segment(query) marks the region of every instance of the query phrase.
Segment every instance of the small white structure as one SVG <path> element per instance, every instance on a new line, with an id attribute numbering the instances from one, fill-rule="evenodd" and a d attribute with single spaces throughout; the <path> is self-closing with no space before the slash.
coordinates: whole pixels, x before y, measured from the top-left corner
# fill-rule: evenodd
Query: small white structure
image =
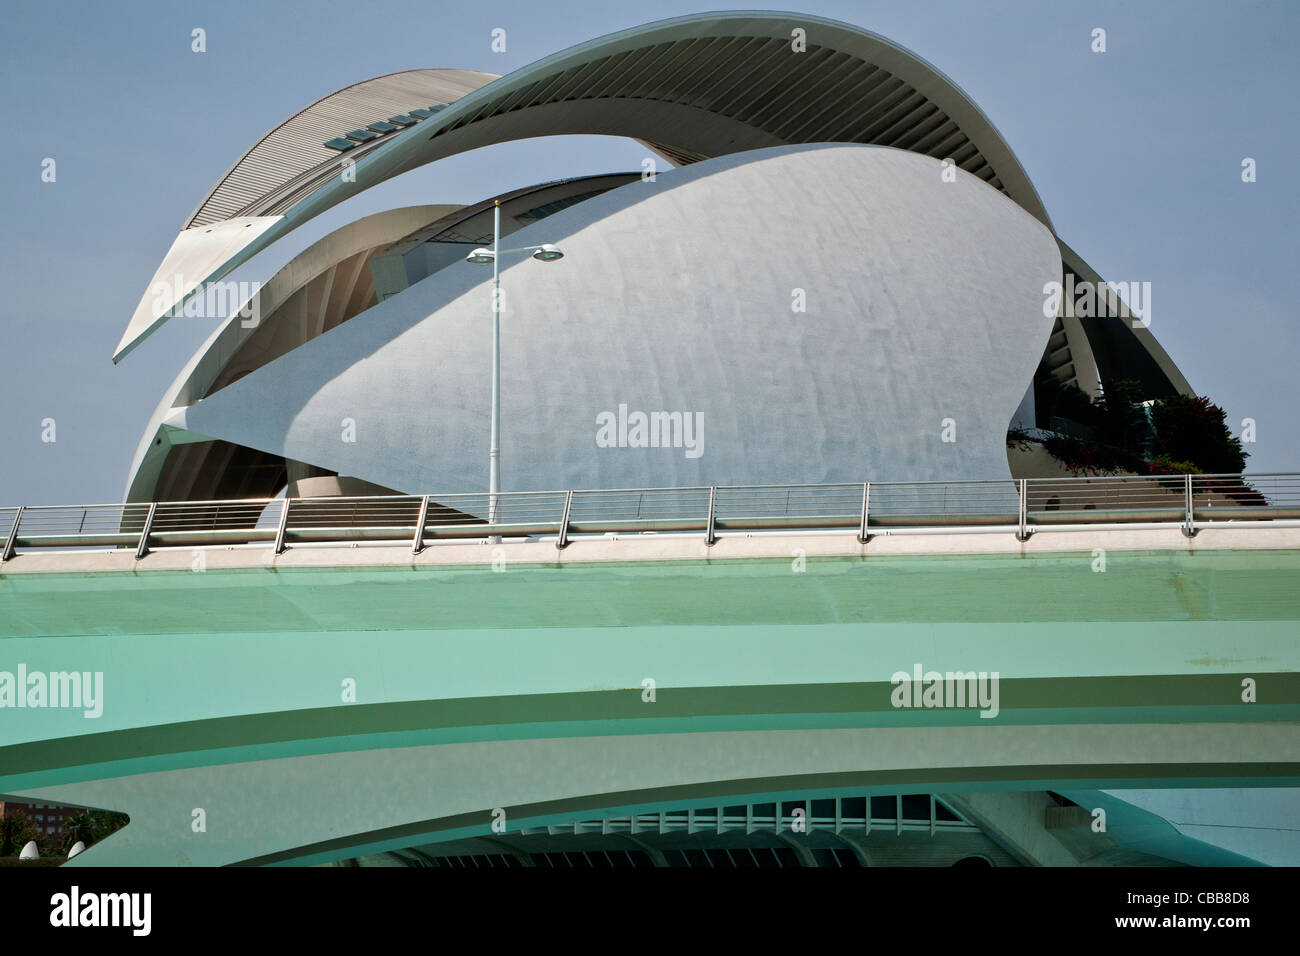
<path id="1" fill-rule="evenodd" d="M 39 859 L 40 855 L 35 841 L 29 841 L 22 849 L 19 856 L 19 860 L 30 860 Z"/>
<path id="2" fill-rule="evenodd" d="M 83 841 L 77 841 L 71 848 L 68 853 L 68 859 L 75 857 L 86 849 L 85 845 Z"/>

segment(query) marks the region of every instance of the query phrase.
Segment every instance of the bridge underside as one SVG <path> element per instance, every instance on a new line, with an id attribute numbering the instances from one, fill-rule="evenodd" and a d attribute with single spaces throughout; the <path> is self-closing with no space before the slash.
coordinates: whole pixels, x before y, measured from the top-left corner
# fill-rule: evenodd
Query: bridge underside
<path id="1" fill-rule="evenodd" d="M 131 825 L 73 861 L 73 865 L 308 864 L 395 853 L 406 862 L 493 856 L 541 865 L 585 846 L 633 850 L 659 865 L 682 865 L 704 831 L 722 848 L 788 850 L 796 861 L 833 859 L 877 866 L 917 833 L 994 862 L 1243 862 L 1211 846 L 1152 838 L 1157 824 L 1103 790 L 1300 787 L 1299 599 L 1291 587 L 1300 559 L 1293 550 L 1114 550 L 1099 573 L 1093 551 L 876 558 L 818 553 L 825 543 L 786 537 L 766 557 L 717 561 L 496 562 L 491 546 L 472 546 L 479 564 L 382 563 L 382 549 L 352 550 L 352 567 L 311 567 L 339 557 L 323 551 L 251 567 L 174 571 L 176 553 L 151 554 L 128 572 L 22 573 L 23 555 L 1 576 L 3 671 L 103 673 L 102 712 L 39 705 L 6 711 L 0 792 L 30 800 L 126 811 Z M 996 673 L 996 698 L 943 707 L 900 695 L 895 674 Z M 930 835 L 874 812 L 880 798 L 934 794 L 967 826 L 935 818 Z M 1098 842 L 1078 815 L 1110 802 L 1113 845 Z M 799 804 L 811 833 L 795 828 Z"/>

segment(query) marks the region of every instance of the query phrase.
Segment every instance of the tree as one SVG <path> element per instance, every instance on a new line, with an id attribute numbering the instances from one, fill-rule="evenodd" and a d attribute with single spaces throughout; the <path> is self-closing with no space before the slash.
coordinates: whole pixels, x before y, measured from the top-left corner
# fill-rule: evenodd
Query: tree
<path id="1" fill-rule="evenodd" d="M 14 856 L 21 852 L 22 848 L 30 841 L 39 839 L 41 835 L 39 828 L 21 811 L 8 811 L 0 821 L 0 856 Z"/>
<path id="2" fill-rule="evenodd" d="M 1050 428 L 1053 418 L 1061 418 L 1094 429 L 1099 423 L 1099 414 L 1090 396 L 1076 385 L 1062 383 L 1041 366 L 1035 378 L 1035 392 L 1036 420 L 1039 427 Z"/>
<path id="3" fill-rule="evenodd" d="M 1062 431 L 1042 441 L 1045 448 L 1071 471 L 1095 474 L 1108 470 L 1157 475 L 1193 473 L 1241 474 L 1248 456 L 1240 439 L 1231 434 L 1224 411 L 1205 396 L 1172 395 L 1152 402 L 1148 419 L 1142 386 L 1134 380 L 1120 379 L 1107 383 L 1103 393 L 1093 400 L 1075 386 L 1060 384 L 1040 368 L 1036 381 L 1037 416 L 1040 424 L 1060 418 Z"/>
<path id="4" fill-rule="evenodd" d="M 93 836 L 95 842 L 102 840 L 128 824 L 130 819 L 126 814 L 114 811 L 98 810 L 91 810 L 86 814 L 90 819 Z"/>
<path id="5" fill-rule="evenodd" d="M 87 811 L 83 810 L 68 817 L 64 824 L 65 834 L 65 843 L 69 847 L 79 841 L 83 842 L 87 847 L 95 841 L 93 816 Z"/>
<path id="6" fill-rule="evenodd" d="M 1143 441 L 1149 434 L 1147 422 L 1141 407 L 1143 393 L 1141 385 L 1133 379 L 1119 379 L 1107 384 L 1101 395 L 1094 403 L 1098 413 L 1099 440 L 1103 443 L 1135 453 L 1141 453 Z"/>
<path id="7" fill-rule="evenodd" d="M 1226 421 L 1226 413 L 1206 396 L 1195 397 L 1178 394 L 1158 400 L 1152 408 L 1152 420 L 1156 433 L 1156 453 L 1169 459 L 1193 463 L 1207 474 L 1240 474 L 1244 469 L 1248 453 L 1244 452 L 1240 439 L 1232 435 Z"/>

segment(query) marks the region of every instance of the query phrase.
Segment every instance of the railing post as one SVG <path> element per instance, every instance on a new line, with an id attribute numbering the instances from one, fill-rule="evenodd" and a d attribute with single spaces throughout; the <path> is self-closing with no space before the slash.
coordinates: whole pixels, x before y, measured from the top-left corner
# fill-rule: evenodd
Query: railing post
<path id="1" fill-rule="evenodd" d="M 1027 541 L 1029 537 L 1027 525 L 1027 479 L 1021 478 L 1019 484 L 1018 525 L 1017 539 L 1022 542 Z"/>
<path id="2" fill-rule="evenodd" d="M 706 544 L 711 546 L 715 543 L 716 539 L 714 532 L 715 522 L 715 508 L 716 486 L 710 486 L 709 492 L 708 513 L 706 531 Z"/>
<path id="3" fill-rule="evenodd" d="M 423 548 L 423 539 L 426 525 L 429 502 L 429 496 L 425 494 L 422 498 L 418 515 L 417 523 L 412 543 L 412 554 L 419 554 Z"/>
<path id="4" fill-rule="evenodd" d="M 1185 520 L 1182 530 L 1184 535 L 1189 538 L 1194 537 L 1196 533 L 1194 522 L 1194 506 L 1193 497 L 1192 474 L 1188 473 L 1184 476 L 1185 508 Z"/>
<path id="5" fill-rule="evenodd" d="M 567 546 L 568 542 L 567 538 L 569 519 L 573 492 L 570 488 L 566 493 L 562 514 L 559 531 L 556 542 L 556 546 L 557 550 L 561 550 Z"/>
<path id="6" fill-rule="evenodd" d="M 16 543 L 19 526 L 24 510 L 24 506 L 19 506 L 14 517 L 9 534 L 8 534 L 3 550 L 0 550 L 0 561 L 6 561 L 13 557 Z"/>
<path id="7" fill-rule="evenodd" d="M 868 528 L 869 518 L 869 500 L 870 482 L 864 482 L 862 499 L 860 529 L 858 535 L 858 539 L 861 544 L 866 544 L 869 540 Z"/>
<path id="8" fill-rule="evenodd" d="M 287 521 L 290 505 L 290 499 L 286 496 L 278 524 L 274 547 L 274 554 L 279 555 L 285 550 L 285 544 Z"/>
<path id="9" fill-rule="evenodd" d="M 139 541 L 135 557 L 137 561 L 141 559 L 148 553 L 148 542 L 157 508 L 157 502 L 151 502 L 149 508 L 144 526 Z"/>

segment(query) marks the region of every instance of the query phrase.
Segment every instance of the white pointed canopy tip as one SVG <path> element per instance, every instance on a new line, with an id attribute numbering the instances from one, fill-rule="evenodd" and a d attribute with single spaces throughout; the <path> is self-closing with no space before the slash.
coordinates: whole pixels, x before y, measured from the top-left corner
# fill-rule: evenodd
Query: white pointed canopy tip
<path id="1" fill-rule="evenodd" d="M 114 364 L 119 362 L 166 321 L 194 294 L 203 294 L 208 283 L 217 282 L 261 248 L 257 242 L 267 230 L 282 220 L 282 216 L 238 217 L 209 225 L 192 227 L 179 234 L 146 289 L 113 355 Z"/>

